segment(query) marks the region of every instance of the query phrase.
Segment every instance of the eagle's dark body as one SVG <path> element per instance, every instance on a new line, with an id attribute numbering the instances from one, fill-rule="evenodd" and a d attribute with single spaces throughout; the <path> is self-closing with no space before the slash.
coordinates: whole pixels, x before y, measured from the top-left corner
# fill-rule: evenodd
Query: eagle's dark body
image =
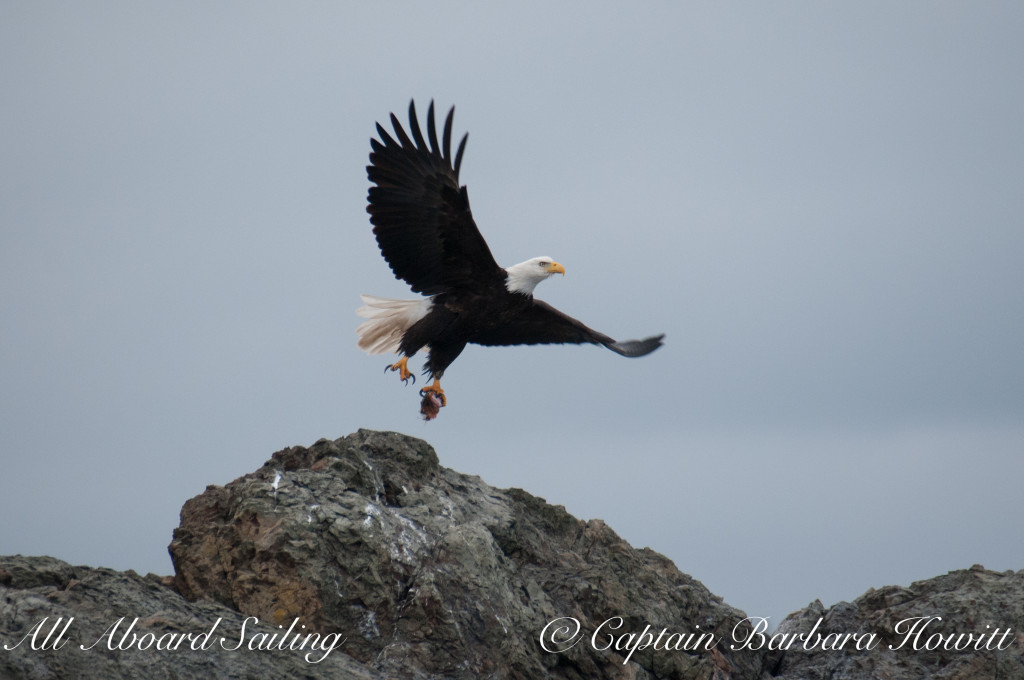
<path id="1" fill-rule="evenodd" d="M 453 159 L 451 152 L 452 109 L 445 121 L 442 138 L 438 141 L 432 102 L 427 114 L 427 138 L 421 132 L 414 105 L 410 103 L 408 134 L 392 113 L 391 120 L 397 139 L 377 124 L 380 140 L 372 139 L 368 176 L 371 183 L 367 207 L 379 248 L 397 278 L 407 281 L 413 291 L 429 297 L 429 301 L 385 301 L 381 308 L 390 304 L 392 320 L 368 322 L 360 327 L 360 346 L 369 351 L 397 350 L 404 358 L 391 368 L 401 371 L 406 379 L 405 360 L 424 348 L 430 349 L 425 371 L 435 379 L 436 389 L 423 388 L 443 395 L 438 380 L 467 344 L 500 345 L 551 343 L 597 343 L 625 356 L 642 356 L 659 347 L 663 336 L 619 343 L 533 297 L 533 286 L 551 273 L 564 273 L 562 266 L 541 257 L 505 270 L 497 264 L 472 217 L 466 187 L 459 185 L 458 175 L 468 135 L 463 137 Z M 370 349 L 371 340 L 364 341 L 364 326 L 368 335 L 376 331 L 398 340 L 397 347 L 382 341 Z M 382 315 L 386 312 L 369 310 L 364 316 Z M 536 274 L 528 265 L 539 267 Z"/>

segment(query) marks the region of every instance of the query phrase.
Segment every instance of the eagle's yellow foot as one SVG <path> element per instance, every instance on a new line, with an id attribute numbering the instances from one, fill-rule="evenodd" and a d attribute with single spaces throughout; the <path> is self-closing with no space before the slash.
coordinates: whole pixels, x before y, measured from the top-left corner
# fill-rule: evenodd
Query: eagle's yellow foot
<path id="1" fill-rule="evenodd" d="M 386 371 L 399 371 L 402 382 L 406 383 L 411 379 L 415 384 L 415 375 L 410 372 L 407 367 L 408 357 L 406 356 L 394 364 L 386 366 Z"/>
<path id="2" fill-rule="evenodd" d="M 446 406 L 446 397 L 444 392 L 441 387 L 439 379 L 435 378 L 431 384 L 424 387 L 420 390 L 420 395 L 424 397 L 432 396 L 440 400 L 440 406 L 442 407 Z"/>

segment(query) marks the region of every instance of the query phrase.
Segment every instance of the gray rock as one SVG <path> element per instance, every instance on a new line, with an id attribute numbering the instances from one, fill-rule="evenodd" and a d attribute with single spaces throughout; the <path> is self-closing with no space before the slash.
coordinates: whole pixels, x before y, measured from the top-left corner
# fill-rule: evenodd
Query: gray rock
<path id="1" fill-rule="evenodd" d="M 70 565 L 50 557 L 0 557 L 0 648 L 0 680 L 112 678 L 198 679 L 305 678 L 438 680 L 444 678 L 544 679 L 859 680 L 965 680 L 969 678 L 1024 678 L 1024 572 L 995 573 L 976 567 L 902 587 L 888 586 L 826 609 L 818 601 L 791 615 L 755 649 L 738 649 L 734 637 L 753 633 L 744 617 L 655 551 L 631 548 L 599 519 L 584 522 L 520 489 L 502 490 L 440 466 L 432 448 L 423 441 L 392 433 L 361 431 L 344 438 L 278 451 L 262 468 L 223 487 L 213 486 L 185 504 L 170 548 L 176 576 L 161 577 Z M 987 648 L 959 650 L 927 648 L 932 635 L 991 635 Z M 921 636 L 897 649 L 915 617 L 941 616 Z M 858 650 L 850 638 L 875 641 L 872 649 Z M 804 650 L 805 640 L 827 641 Z M 846 639 L 844 649 L 824 648 Z"/>
<path id="2" fill-rule="evenodd" d="M 877 644 L 873 649 L 858 650 L 849 642 L 843 650 L 823 649 L 827 644 L 804 650 L 802 643 L 787 651 L 768 653 L 764 666 L 769 675 L 780 680 L 874 680 L 881 678 L 928 680 L 973 680 L 981 678 L 1024 679 L 1024 571 L 997 573 L 976 565 L 970 569 L 956 571 L 904 587 L 894 586 L 872 589 L 852 603 L 840 603 L 826 610 L 819 601 L 789 616 L 779 625 L 778 634 L 811 632 L 816 621 L 823 621 L 816 632 L 821 635 L 855 633 L 874 634 Z"/>
<path id="3" fill-rule="evenodd" d="M 313 651 L 311 642 L 305 650 L 247 649 L 253 634 L 283 632 L 273 627 L 246 623 L 246 636 L 242 636 L 244 615 L 211 601 L 189 602 L 171 588 L 169 579 L 101 568 L 73 566 L 50 557 L 0 557 L 0 677 L 4 680 L 85 680 L 89 679 L 132 680 L 143 678 L 154 680 L 248 680 L 263 677 L 359 680 L 382 680 L 386 677 L 355 662 L 337 647 L 316 663 L 306 662 L 303 653 L 312 653 L 311 662 L 323 657 L 323 650 Z M 181 639 L 178 648 L 157 650 L 158 639 L 162 647 Z M 199 636 L 212 630 L 206 650 Z M 239 649 L 233 649 L 244 639 L 248 642 Z M 180 637 L 192 633 L 193 641 Z"/>
<path id="4" fill-rule="evenodd" d="M 666 678 L 757 677 L 762 655 L 733 653 L 722 648 L 711 651 L 637 651 L 624 663 L 629 650 L 595 650 L 587 637 L 562 654 L 545 652 L 539 636 L 550 621 L 570 616 L 589 634 L 608 619 L 623 618 L 614 634 L 666 629 L 669 633 L 725 635 L 744 617 L 656 552 L 631 548 L 600 520 L 584 522 L 524 491 L 496 489 L 475 478 L 440 467 L 434 450 L 423 441 L 392 433 L 361 431 L 348 437 L 279 451 L 263 468 L 222 488 L 212 487 L 186 504 L 171 547 L 177 589 L 190 599 L 208 598 L 266 621 L 283 622 L 299 617 L 314 630 L 340 632 L 346 637 L 345 653 L 396 677 L 499 678 Z"/>

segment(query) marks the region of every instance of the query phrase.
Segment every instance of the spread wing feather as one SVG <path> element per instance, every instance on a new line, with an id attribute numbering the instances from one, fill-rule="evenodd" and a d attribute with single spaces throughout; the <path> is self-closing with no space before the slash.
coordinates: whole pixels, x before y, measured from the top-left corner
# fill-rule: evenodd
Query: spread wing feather
<path id="1" fill-rule="evenodd" d="M 483 345 L 554 344 L 598 344 L 626 357 L 639 357 L 648 354 L 661 346 L 664 335 L 653 336 L 645 339 L 619 342 L 591 328 L 542 301 L 534 299 L 531 305 L 524 307 L 504 324 L 495 329 L 474 336 L 470 342 Z"/>
<path id="2" fill-rule="evenodd" d="M 397 278 L 405 280 L 417 294 L 434 295 L 453 289 L 470 288 L 477 290 L 503 285 L 504 271 L 498 266 L 472 218 L 466 188 L 458 184 L 458 175 L 468 134 L 461 139 L 453 164 L 451 153 L 451 136 L 454 108 L 450 109 L 444 124 L 442 144 L 438 142 L 432 101 L 427 116 L 427 136 L 425 140 L 417 118 L 414 103 L 409 108 L 410 136 L 393 113 L 390 117 L 395 137 L 377 123 L 379 141 L 371 138 L 370 164 L 366 170 L 371 183 L 367 209 L 380 250 Z"/>

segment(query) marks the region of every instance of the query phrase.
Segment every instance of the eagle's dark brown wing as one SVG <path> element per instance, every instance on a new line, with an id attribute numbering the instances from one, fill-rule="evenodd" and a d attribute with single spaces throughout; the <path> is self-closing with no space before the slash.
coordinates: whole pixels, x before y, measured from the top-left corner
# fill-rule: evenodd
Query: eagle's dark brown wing
<path id="1" fill-rule="evenodd" d="M 475 334 L 469 341 L 481 345 L 558 344 L 599 344 L 623 356 L 638 357 L 648 354 L 662 345 L 663 334 L 643 339 L 618 342 L 608 336 L 594 330 L 542 301 L 534 299 L 530 305 L 522 307 L 520 311 L 499 327 L 485 332 Z"/>
<path id="2" fill-rule="evenodd" d="M 432 101 L 427 114 L 427 140 L 421 131 L 413 102 L 409 110 L 411 136 L 403 129 L 394 113 L 390 116 L 397 140 L 378 123 L 377 130 L 380 140 L 371 139 L 372 150 L 367 173 L 372 185 L 369 190 L 367 207 L 380 250 L 397 278 L 405 280 L 417 294 L 432 295 L 459 288 L 480 290 L 502 286 L 505 273 L 496 263 L 471 214 L 466 188 L 458 185 L 458 174 L 468 134 L 462 138 L 453 161 L 451 153 L 451 136 L 454 107 L 446 117 L 441 145 L 438 141 Z"/>

